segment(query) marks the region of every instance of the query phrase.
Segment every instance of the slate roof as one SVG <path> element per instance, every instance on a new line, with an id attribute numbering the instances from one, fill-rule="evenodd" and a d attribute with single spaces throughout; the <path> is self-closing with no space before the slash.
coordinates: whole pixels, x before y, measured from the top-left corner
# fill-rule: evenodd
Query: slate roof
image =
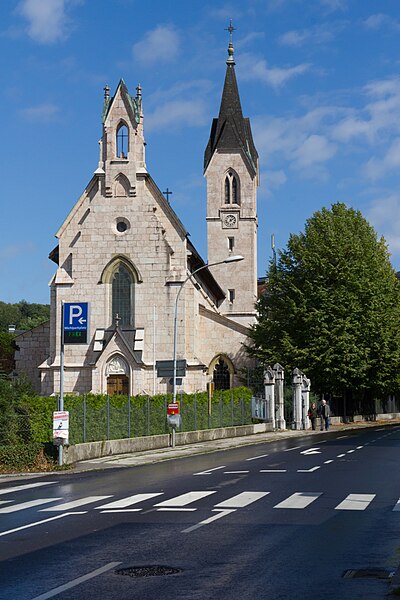
<path id="1" fill-rule="evenodd" d="M 227 67 L 219 114 L 218 118 L 213 120 L 210 136 L 204 158 L 204 169 L 205 171 L 214 153 L 219 150 L 224 151 L 231 151 L 238 150 L 242 151 L 247 161 L 250 171 L 254 176 L 257 170 L 258 156 L 253 140 L 249 119 L 244 117 L 242 111 L 234 66 L 234 62 L 227 62 Z"/>

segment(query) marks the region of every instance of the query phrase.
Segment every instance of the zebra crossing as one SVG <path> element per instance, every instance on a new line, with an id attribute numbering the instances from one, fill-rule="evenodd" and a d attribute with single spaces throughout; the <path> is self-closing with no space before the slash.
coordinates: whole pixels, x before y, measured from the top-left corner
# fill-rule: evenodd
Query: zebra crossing
<path id="1" fill-rule="evenodd" d="M 139 493 L 116 499 L 114 495 L 90 495 L 63 502 L 63 498 L 57 497 L 43 497 L 21 502 L 15 499 L 20 491 L 37 488 L 46 484 L 34 484 L 4 488 L 0 490 L 3 497 L 10 493 L 12 499 L 6 498 L 0 501 L 0 522 L 2 516 L 35 508 L 38 512 L 51 513 L 60 513 L 69 512 L 79 509 L 79 514 L 84 514 L 90 510 L 94 510 L 100 513 L 125 513 L 134 512 L 139 513 L 151 509 L 156 512 L 194 512 L 200 509 L 225 510 L 236 510 L 245 508 L 267 499 L 267 503 L 262 507 L 280 510 L 306 510 L 325 495 L 322 491 L 297 491 L 285 498 L 276 498 L 277 491 L 244 491 L 226 498 L 221 498 L 222 490 L 194 490 L 175 496 L 166 498 L 164 492 Z M 363 511 L 369 508 L 376 498 L 376 494 L 370 493 L 350 493 L 343 498 L 332 501 L 330 509 L 340 511 Z M 400 497 L 391 508 L 391 512 L 400 512 Z M 57 482 L 48 482 L 48 486 Z"/>

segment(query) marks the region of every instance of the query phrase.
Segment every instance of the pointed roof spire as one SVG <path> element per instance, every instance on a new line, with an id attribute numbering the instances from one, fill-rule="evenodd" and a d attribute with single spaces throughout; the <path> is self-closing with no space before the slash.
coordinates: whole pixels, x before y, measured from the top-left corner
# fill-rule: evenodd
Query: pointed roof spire
<path id="1" fill-rule="evenodd" d="M 232 33 L 235 29 L 230 20 L 230 26 L 225 30 L 229 31 L 230 39 L 228 49 L 228 58 L 226 62 L 227 66 L 218 119 L 213 120 L 209 141 L 205 152 L 204 161 L 204 169 L 206 169 L 214 153 L 219 150 L 225 151 L 242 151 L 246 157 L 250 170 L 256 173 L 258 160 L 258 155 L 253 142 L 249 119 L 243 117 L 240 99 L 235 72 L 235 62 L 233 56 L 234 50 L 232 42 Z"/>

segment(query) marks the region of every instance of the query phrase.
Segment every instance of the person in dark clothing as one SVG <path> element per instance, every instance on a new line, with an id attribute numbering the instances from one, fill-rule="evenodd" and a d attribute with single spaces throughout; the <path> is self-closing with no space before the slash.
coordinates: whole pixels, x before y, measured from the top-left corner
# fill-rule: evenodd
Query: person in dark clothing
<path id="1" fill-rule="evenodd" d="M 328 431 L 330 426 L 330 417 L 331 413 L 329 403 L 328 405 L 325 399 L 323 399 L 319 408 L 319 414 L 321 422 L 321 424 L 320 428 L 322 432 L 324 429 Z"/>
<path id="2" fill-rule="evenodd" d="M 318 414 L 317 407 L 315 402 L 312 402 L 309 408 L 308 412 L 308 416 L 310 420 L 311 424 L 312 430 L 316 431 L 316 422 Z"/>

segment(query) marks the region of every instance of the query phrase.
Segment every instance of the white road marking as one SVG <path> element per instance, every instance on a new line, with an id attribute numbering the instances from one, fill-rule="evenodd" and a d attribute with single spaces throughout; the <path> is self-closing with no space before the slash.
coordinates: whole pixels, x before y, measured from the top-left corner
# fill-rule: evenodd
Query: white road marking
<path id="1" fill-rule="evenodd" d="M 247 470 L 239 470 L 237 471 L 224 471 L 224 474 L 245 474 L 250 472 Z"/>
<path id="2" fill-rule="evenodd" d="M 41 512 L 58 512 L 66 510 L 68 511 L 77 507 L 104 500 L 113 496 L 111 495 L 107 495 L 105 496 L 91 496 L 78 499 L 77 500 L 64 503 L 51 507 L 39 510 Z"/>
<path id="3" fill-rule="evenodd" d="M 57 501 L 62 500 L 62 498 L 47 498 L 45 499 L 38 499 L 18 504 L 0 508 L 0 514 L 10 513 L 19 511 L 44 504 Z"/>
<path id="4" fill-rule="evenodd" d="M 302 473 L 306 473 L 313 472 L 319 469 L 321 467 L 319 466 L 315 466 L 309 469 L 301 469 L 297 470 L 297 472 Z"/>
<path id="5" fill-rule="evenodd" d="M 12 533 L 26 529 L 39 525 L 55 520 L 68 516 L 73 515 L 82 514 L 86 514 L 87 511 L 82 511 L 84 512 L 65 513 L 51 517 L 50 518 L 35 522 L 3 532 L 0 532 L 0 537 L 3 536 L 8 535 Z"/>
<path id="6" fill-rule="evenodd" d="M 306 455 L 310 455 L 319 454 L 321 453 L 319 449 L 319 447 L 315 448 L 310 448 L 301 452 L 300 454 Z"/>
<path id="7" fill-rule="evenodd" d="M 47 600 L 63 592 L 102 574 L 108 571 L 121 564 L 121 562 L 111 562 L 102 567 L 84 575 L 65 584 L 57 587 L 50 591 L 35 597 L 31 600 Z"/>
<path id="8" fill-rule="evenodd" d="M 348 453 L 353 453 L 356 451 L 353 449 L 348 451 L 346 452 Z"/>
<path id="9" fill-rule="evenodd" d="M 361 449 L 365 446 L 361 445 L 359 446 L 357 446 L 356 449 L 359 450 L 357 449 Z"/>
<path id="10" fill-rule="evenodd" d="M 375 494 L 349 494 L 340 504 L 335 507 L 335 510 L 365 510 L 367 507 L 375 497 Z"/>
<path id="11" fill-rule="evenodd" d="M 26 484 L 3 489 L 0 490 L 0 495 L 3 495 L 16 492 L 34 488 L 45 486 L 57 483 L 59 482 L 51 481 L 47 481 L 45 482 L 39 482 L 30 484 Z"/>
<path id="12" fill-rule="evenodd" d="M 305 508 L 317 499 L 323 493 L 311 492 L 298 492 L 300 493 L 295 493 L 274 507 L 275 508 L 301 509 Z"/>
<path id="13" fill-rule="evenodd" d="M 375 430 L 376 432 L 381 431 L 385 431 L 385 428 L 380 428 Z"/>
<path id="14" fill-rule="evenodd" d="M 400 511 L 400 497 L 393 509 L 393 511 Z"/>
<path id="15" fill-rule="evenodd" d="M 339 436 L 335 439 L 344 439 L 350 437 L 349 435 L 345 435 L 341 436 Z"/>
<path id="16" fill-rule="evenodd" d="M 217 514 L 204 520 L 199 523 L 184 530 L 182 530 L 182 533 L 188 533 L 197 529 L 214 521 L 234 512 L 237 512 L 234 510 L 218 510 Z M 218 509 L 213 509 L 214 512 Z"/>
<path id="17" fill-rule="evenodd" d="M 323 462 L 325 463 L 323 464 L 329 464 L 333 462 L 335 462 L 331 459 Z"/>
<path id="18" fill-rule="evenodd" d="M 227 467 L 225 465 L 210 469 L 200 472 L 195 473 L 192 475 L 208 475 L 212 473 L 214 471 L 222 469 Z"/>
<path id="19" fill-rule="evenodd" d="M 125 508 L 132 505 L 158 496 L 164 493 L 145 493 L 143 494 L 137 494 L 115 501 L 106 504 L 95 508 L 99 510 L 108 509 L 114 509 Z"/>
<path id="20" fill-rule="evenodd" d="M 337 455 L 337 458 L 341 458 L 345 456 L 345 454 L 341 454 Z"/>
<path id="21" fill-rule="evenodd" d="M 107 510 L 103 510 L 102 509 L 101 514 L 106 513 L 123 513 L 136 512 L 140 512 L 143 510 L 138 508 L 131 509 L 125 508 L 127 509 L 119 509 Z"/>
<path id="22" fill-rule="evenodd" d="M 184 506 L 208 496 L 216 493 L 216 491 L 192 491 L 167 500 L 161 502 L 154 505 L 156 507 L 180 507 Z"/>
<path id="23" fill-rule="evenodd" d="M 243 508 L 269 494 L 271 492 L 242 492 L 220 503 L 216 504 L 214 508 L 230 508 L 228 509 L 237 508 Z"/>
<path id="24" fill-rule="evenodd" d="M 285 473 L 288 471 L 285 469 L 265 469 L 258 472 L 263 473 Z"/>
<path id="25" fill-rule="evenodd" d="M 298 449 L 302 447 L 300 446 L 296 446 L 298 447 L 288 448 L 290 449 L 285 449 L 284 452 L 292 451 Z"/>
<path id="26" fill-rule="evenodd" d="M 12 500 L 8 500 L 4 501 L 0 501 L 0 504 L 6 504 L 12 502 Z"/>
<path id="27" fill-rule="evenodd" d="M 179 508 L 171 507 L 166 507 L 162 508 L 158 508 L 157 511 L 160 512 L 193 512 L 198 510 L 195 508 L 189 508 L 183 507 Z"/>
<path id="28" fill-rule="evenodd" d="M 255 460 L 269 456 L 268 454 L 263 454 L 265 455 L 261 455 L 253 457 L 246 459 L 246 461 L 250 461 Z"/>

